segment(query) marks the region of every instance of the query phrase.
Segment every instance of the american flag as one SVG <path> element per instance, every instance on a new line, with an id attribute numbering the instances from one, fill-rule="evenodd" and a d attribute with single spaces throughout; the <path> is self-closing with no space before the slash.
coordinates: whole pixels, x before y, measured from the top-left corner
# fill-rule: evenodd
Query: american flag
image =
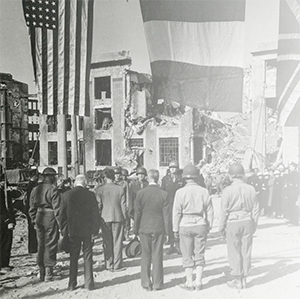
<path id="1" fill-rule="evenodd" d="M 277 74 L 277 91 L 279 122 L 282 126 L 297 126 L 300 118 L 300 0 L 280 0 L 279 38 L 278 43 Z"/>
<path id="2" fill-rule="evenodd" d="M 54 115 L 58 114 L 88 116 L 90 112 L 89 95 L 89 79 L 92 45 L 93 9 L 94 0 L 22 0 L 25 19 L 27 25 L 29 29 L 34 72 L 38 93 L 38 97 L 42 114 L 50 115 Z"/>

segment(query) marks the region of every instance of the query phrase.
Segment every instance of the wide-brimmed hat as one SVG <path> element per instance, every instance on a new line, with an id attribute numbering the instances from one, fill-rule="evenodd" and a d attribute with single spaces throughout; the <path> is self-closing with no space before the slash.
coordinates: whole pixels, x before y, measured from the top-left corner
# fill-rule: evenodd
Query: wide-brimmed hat
<path id="1" fill-rule="evenodd" d="M 51 167 L 47 167 L 43 170 L 42 175 L 58 175 L 54 168 Z"/>
<path id="2" fill-rule="evenodd" d="M 126 246 L 125 249 L 125 253 L 128 258 L 131 258 L 139 256 L 141 253 L 141 246 L 140 241 L 136 238 L 135 238 L 129 242 Z"/>

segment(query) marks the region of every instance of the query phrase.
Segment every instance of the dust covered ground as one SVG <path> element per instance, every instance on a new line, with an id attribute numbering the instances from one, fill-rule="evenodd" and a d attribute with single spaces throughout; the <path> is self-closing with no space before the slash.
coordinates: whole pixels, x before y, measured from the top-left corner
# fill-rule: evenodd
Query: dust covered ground
<path id="1" fill-rule="evenodd" d="M 140 258 L 125 259 L 124 264 L 127 268 L 124 272 L 112 273 L 104 270 L 101 240 L 97 239 L 94 248 L 94 264 L 95 290 L 89 291 L 79 287 L 73 292 L 67 290 L 68 280 L 68 268 L 69 264 L 68 255 L 64 253 L 59 253 L 57 265 L 55 269 L 55 280 L 51 282 L 39 282 L 37 275 L 37 270 L 35 262 L 35 255 L 27 255 L 27 226 L 26 219 L 22 218 L 18 219 L 14 235 L 11 264 L 15 268 L 10 273 L 0 276 L 0 298 L 26 298 L 30 299 L 39 298 L 107 298 L 121 299 L 130 298 L 185 298 L 211 298 L 215 299 L 224 298 L 247 298 L 254 299 L 265 298 L 300 299 L 300 227 L 290 226 L 286 224 L 284 219 L 273 219 L 262 216 L 259 220 L 259 226 L 254 238 L 252 263 L 253 267 L 248 280 L 248 288 L 240 291 L 229 289 L 225 283 L 231 279 L 223 274 L 229 270 L 226 254 L 226 244 L 217 231 L 219 203 L 220 199 L 216 195 L 213 199 L 215 210 L 215 218 L 214 227 L 210 234 L 207 242 L 206 257 L 206 265 L 203 282 L 204 286 L 203 291 L 186 291 L 180 288 L 179 284 L 184 283 L 184 273 L 181 263 L 181 257 L 175 254 L 169 256 L 164 253 L 164 274 L 165 282 L 163 290 L 155 292 L 148 292 L 140 287 Z M 80 258 L 79 263 L 78 286 L 83 285 L 83 259 Z"/>

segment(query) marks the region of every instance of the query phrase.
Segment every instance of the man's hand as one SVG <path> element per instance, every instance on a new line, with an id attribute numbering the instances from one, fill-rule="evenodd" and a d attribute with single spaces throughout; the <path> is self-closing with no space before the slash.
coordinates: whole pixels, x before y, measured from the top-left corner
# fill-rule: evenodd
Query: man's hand
<path id="1" fill-rule="evenodd" d="M 9 223 L 7 227 L 9 230 L 14 230 L 15 226 L 15 224 L 13 223 Z"/>
<path id="2" fill-rule="evenodd" d="M 179 232 L 174 232 L 174 239 L 177 240 L 179 239 Z"/>

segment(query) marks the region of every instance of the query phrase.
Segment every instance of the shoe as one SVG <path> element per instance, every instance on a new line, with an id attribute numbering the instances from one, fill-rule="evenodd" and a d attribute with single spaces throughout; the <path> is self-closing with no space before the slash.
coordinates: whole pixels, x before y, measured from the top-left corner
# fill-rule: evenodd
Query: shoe
<path id="1" fill-rule="evenodd" d="M 153 291 L 159 291 L 163 290 L 163 287 L 158 287 L 160 288 L 153 288 Z"/>
<path id="2" fill-rule="evenodd" d="M 194 291 L 195 289 L 193 285 L 181 284 L 180 283 L 180 287 L 185 290 L 190 291 Z"/>
<path id="3" fill-rule="evenodd" d="M 147 291 L 152 291 L 152 290 L 151 286 L 147 286 L 149 287 L 143 287 L 143 289 L 145 289 Z"/>
<path id="4" fill-rule="evenodd" d="M 175 247 L 171 247 L 167 250 L 166 254 L 169 255 L 174 254 L 172 253 L 177 253 L 177 251 Z"/>
<path id="5" fill-rule="evenodd" d="M 201 285 L 195 285 L 195 290 L 197 291 L 201 291 L 203 287 L 202 283 Z"/>
<path id="6" fill-rule="evenodd" d="M 76 286 L 68 286 L 68 289 L 66 290 L 70 291 L 74 291 L 76 288 Z"/>
<path id="7" fill-rule="evenodd" d="M 113 272 L 120 272 L 126 270 L 126 267 L 123 267 L 115 269 L 114 268 Z"/>
<path id="8" fill-rule="evenodd" d="M 88 287 L 86 287 L 84 288 L 88 290 L 91 291 L 95 289 L 95 287 L 96 286 L 92 285 Z"/>
<path id="9" fill-rule="evenodd" d="M 115 271 L 111 268 L 106 268 L 104 269 L 110 272 L 114 272 Z"/>
<path id="10" fill-rule="evenodd" d="M 235 280 L 227 282 L 228 287 L 239 290 L 243 289 L 242 288 L 242 284 L 241 280 L 235 279 Z"/>

